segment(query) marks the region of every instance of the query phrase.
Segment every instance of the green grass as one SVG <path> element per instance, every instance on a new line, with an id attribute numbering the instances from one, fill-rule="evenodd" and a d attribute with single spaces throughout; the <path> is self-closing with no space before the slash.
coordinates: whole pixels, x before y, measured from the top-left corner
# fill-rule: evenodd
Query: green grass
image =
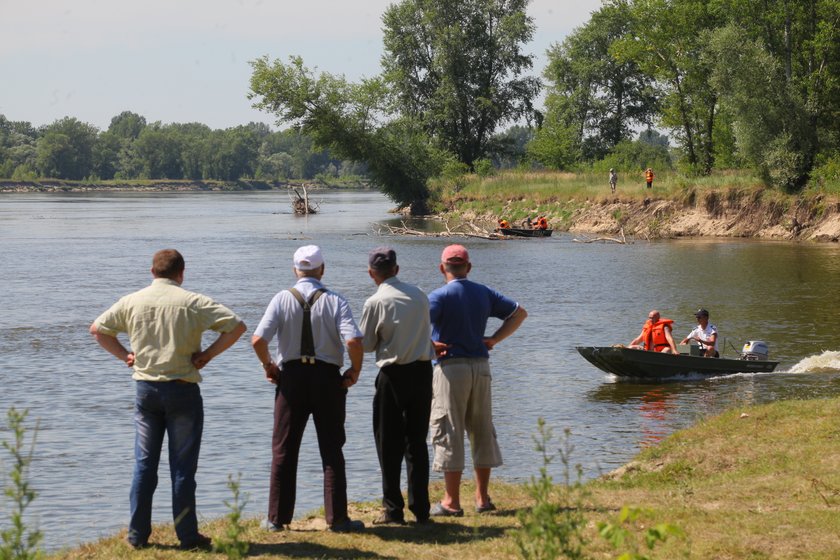
<path id="1" fill-rule="evenodd" d="M 639 533 L 664 522 L 684 531 L 685 538 L 671 538 L 657 546 L 651 557 L 665 559 L 835 559 L 840 557 L 840 497 L 840 398 L 805 401 L 785 401 L 757 407 L 739 407 L 672 435 L 656 446 L 646 449 L 620 474 L 590 482 L 585 488 L 582 512 L 587 519 L 585 556 L 595 559 L 617 558 L 618 553 L 596 534 L 595 522 L 614 520 L 624 505 L 639 507 L 643 513 L 632 528 Z M 363 534 L 337 535 L 325 531 L 319 515 L 296 521 L 291 532 L 262 533 L 255 518 L 245 521 L 242 538 L 251 544 L 250 556 L 265 558 L 402 558 L 411 559 L 516 558 L 518 554 L 513 532 L 519 528 L 517 512 L 534 504 L 525 487 L 493 481 L 490 489 L 500 511 L 480 516 L 468 508 L 464 518 L 449 518 L 429 526 L 369 527 Z M 206 553 L 188 553 L 175 550 L 176 539 L 170 526 L 156 527 L 152 537 L 153 548 L 133 553 L 124 541 L 125 533 L 52 555 L 51 558 L 104 560 L 118 557 L 176 559 L 223 556 Z M 351 515 L 368 523 L 379 513 L 376 503 L 354 504 Z M 225 534 L 225 519 L 204 523 L 201 530 L 214 537 Z M 440 496 L 442 489 L 438 483 L 432 486 L 432 498 Z M 473 494 L 469 485 L 462 490 L 464 496 Z"/>

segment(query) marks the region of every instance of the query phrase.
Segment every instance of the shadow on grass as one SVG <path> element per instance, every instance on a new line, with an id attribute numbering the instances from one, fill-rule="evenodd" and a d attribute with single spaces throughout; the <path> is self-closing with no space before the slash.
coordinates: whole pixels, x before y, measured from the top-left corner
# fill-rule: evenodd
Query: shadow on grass
<path id="1" fill-rule="evenodd" d="M 383 540 L 417 543 L 427 543 L 443 545 L 496 538 L 502 536 L 508 528 L 503 527 L 483 526 L 472 526 L 455 523 L 437 521 L 428 525 L 388 526 L 380 526 L 366 529 L 366 533 L 376 536 Z"/>
<path id="2" fill-rule="evenodd" d="M 248 556 L 276 555 L 294 558 L 343 558 L 366 559 L 379 559 L 386 560 L 396 558 L 391 556 L 384 556 L 374 552 L 352 548 L 332 547 L 310 542 L 286 542 L 284 543 L 255 543 L 250 545 Z"/>

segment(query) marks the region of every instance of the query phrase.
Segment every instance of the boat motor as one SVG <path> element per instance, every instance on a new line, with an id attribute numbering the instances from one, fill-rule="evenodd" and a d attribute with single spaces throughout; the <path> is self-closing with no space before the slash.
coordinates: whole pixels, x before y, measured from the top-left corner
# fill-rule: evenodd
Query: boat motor
<path id="1" fill-rule="evenodd" d="M 764 361 L 768 360 L 769 352 L 768 345 L 763 341 L 754 340 L 756 341 L 747 341 L 744 345 L 741 354 L 740 359 L 744 360 L 757 361 L 759 360 Z"/>

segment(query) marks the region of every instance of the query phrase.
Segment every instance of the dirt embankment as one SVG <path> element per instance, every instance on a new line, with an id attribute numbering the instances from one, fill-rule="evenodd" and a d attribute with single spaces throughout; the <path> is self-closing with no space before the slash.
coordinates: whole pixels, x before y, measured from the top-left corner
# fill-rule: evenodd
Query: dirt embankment
<path id="1" fill-rule="evenodd" d="M 608 200 L 597 203 L 587 202 L 570 215 L 567 230 L 616 235 L 623 228 L 625 234 L 649 238 L 697 237 L 746 237 L 837 242 L 840 238 L 840 201 L 830 200 L 823 195 L 793 197 L 775 195 L 765 191 L 742 191 L 735 189 L 727 191 L 709 191 L 702 194 L 690 193 L 685 200 L 654 200 L 632 201 Z"/>

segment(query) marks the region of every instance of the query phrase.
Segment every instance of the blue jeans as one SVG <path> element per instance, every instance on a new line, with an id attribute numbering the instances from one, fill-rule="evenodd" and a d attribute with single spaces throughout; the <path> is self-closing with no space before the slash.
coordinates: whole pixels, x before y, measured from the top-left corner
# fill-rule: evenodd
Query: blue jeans
<path id="1" fill-rule="evenodd" d="M 128 540 L 135 545 L 147 543 L 151 532 L 152 502 L 158 479 L 158 468 L 164 436 L 168 433 L 168 446 L 172 492 L 172 505 L 176 534 L 182 543 L 194 542 L 198 534 L 195 493 L 196 487 L 195 479 L 203 427 L 203 402 L 198 385 L 194 383 L 137 381 L 136 387 L 135 426 L 136 430 L 135 447 L 135 466 L 130 496 L 131 517 L 129 524 Z"/>

